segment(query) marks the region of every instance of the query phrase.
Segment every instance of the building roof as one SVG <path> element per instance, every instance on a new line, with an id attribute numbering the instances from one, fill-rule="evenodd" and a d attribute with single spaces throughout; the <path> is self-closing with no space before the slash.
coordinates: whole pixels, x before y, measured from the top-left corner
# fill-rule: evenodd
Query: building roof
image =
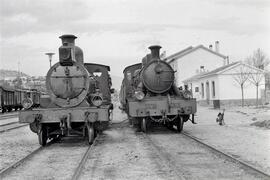
<path id="1" fill-rule="evenodd" d="M 200 45 L 199 45 L 195 47 L 190 46 L 180 51 L 165 58 L 164 57 L 164 61 L 167 61 L 169 63 L 173 62 L 173 61 L 186 55 L 199 49 L 203 49 L 211 53 L 221 57 L 225 59 L 226 57 L 225 55 L 221 54 L 210 49 L 205 47 L 206 46 Z"/>
<path id="2" fill-rule="evenodd" d="M 234 62 L 224 66 L 222 66 L 213 70 L 209 72 L 207 72 L 203 74 L 202 73 L 200 77 L 203 77 L 212 75 L 217 74 L 223 71 L 224 70 L 226 70 L 238 64 L 241 64 L 241 62 L 239 61 L 235 62 Z"/>
<path id="3" fill-rule="evenodd" d="M 238 61 L 239 62 L 234 62 L 230 64 L 223 66 L 220 67 L 213 70 L 209 72 L 204 72 L 193 76 L 184 80 L 183 81 L 183 82 L 187 82 L 196 80 L 201 78 L 204 77 L 212 75 L 217 74 L 222 71 L 230 68 L 231 67 L 232 67 L 237 64 L 242 63 Z"/>
<path id="4" fill-rule="evenodd" d="M 125 73 L 125 71 L 131 68 L 135 68 L 133 67 L 140 69 L 142 65 L 142 63 L 136 63 L 138 64 L 133 64 L 129 66 L 125 67 L 125 70 L 124 68 L 123 73 Z"/>
<path id="5" fill-rule="evenodd" d="M 253 66 L 247 64 L 240 61 L 236 61 L 238 62 L 234 62 L 230 64 L 223 66 L 220 67 L 213 70 L 209 72 L 204 72 L 193 76 L 182 81 L 184 82 L 188 82 L 192 81 L 205 77 L 213 75 L 216 75 L 221 73 L 232 68 L 241 64 L 253 69 L 258 70 L 256 71 L 261 71 L 262 73 L 266 72 L 266 71 L 259 69 Z"/>
<path id="6" fill-rule="evenodd" d="M 92 65 L 96 66 L 100 66 L 105 67 L 109 72 L 110 70 L 110 66 L 105 65 L 101 64 L 93 63 L 84 63 L 85 65 L 89 65 L 92 66 L 90 65 L 94 66 Z"/>

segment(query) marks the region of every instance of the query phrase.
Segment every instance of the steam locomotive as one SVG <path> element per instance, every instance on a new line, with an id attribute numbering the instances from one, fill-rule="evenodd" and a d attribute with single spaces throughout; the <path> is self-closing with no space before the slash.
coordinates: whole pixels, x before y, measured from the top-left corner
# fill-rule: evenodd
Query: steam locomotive
<path id="1" fill-rule="evenodd" d="M 174 71 L 170 65 L 160 59 L 160 46 L 150 46 L 151 54 L 147 54 L 142 60 L 142 63 L 132 65 L 125 68 L 123 72 L 124 76 L 121 87 L 120 94 L 121 109 L 125 111 L 129 117 L 131 123 L 136 124 L 140 127 L 143 132 L 147 132 L 151 124 L 165 124 L 169 129 L 176 125 L 178 133 L 182 131 L 184 122 L 186 122 L 190 119 L 194 124 L 194 115 L 197 110 L 196 103 L 196 99 L 192 98 L 192 94 L 187 90 L 179 90 L 174 83 L 175 78 Z"/>
<path id="2" fill-rule="evenodd" d="M 77 37 L 73 35 L 64 35 L 60 37 L 62 41 L 62 45 L 59 49 L 59 61 L 50 68 L 46 77 L 46 86 L 48 94 L 44 96 L 41 96 L 39 108 L 33 108 L 33 102 L 29 98 L 24 99 L 23 105 L 26 110 L 19 112 L 19 122 L 24 123 L 30 123 L 30 129 L 35 133 L 37 133 L 40 145 L 45 146 L 48 139 L 65 136 L 82 136 L 87 137 L 89 144 L 92 144 L 96 135 L 107 127 L 111 118 L 111 114 L 113 109 L 113 105 L 111 101 L 111 93 L 113 93 L 111 78 L 109 74 L 110 67 L 102 64 L 84 63 L 83 53 L 82 49 L 75 45 L 75 40 Z"/>

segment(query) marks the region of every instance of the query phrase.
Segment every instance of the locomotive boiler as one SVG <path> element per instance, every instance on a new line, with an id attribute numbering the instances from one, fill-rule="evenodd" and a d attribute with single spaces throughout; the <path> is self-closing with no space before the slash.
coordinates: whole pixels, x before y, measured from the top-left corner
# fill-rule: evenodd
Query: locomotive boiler
<path id="1" fill-rule="evenodd" d="M 58 138 L 64 136 L 86 136 L 90 144 L 92 143 L 97 133 L 105 129 L 108 125 L 113 107 L 111 100 L 111 79 L 109 73 L 110 67 L 105 65 L 89 63 L 84 63 L 83 50 L 74 44 L 77 37 L 73 35 L 64 35 L 60 37 L 62 41 L 62 45 L 59 49 L 59 61 L 50 68 L 46 77 L 46 83 L 47 95 L 40 98 L 40 108 L 36 108 L 32 107 L 31 99 L 25 100 L 25 111 L 21 111 L 19 115 L 19 121 L 23 123 L 30 123 L 30 129 L 34 132 L 38 134 L 39 143 L 43 146 L 46 145 L 47 139 Z"/>
<path id="2" fill-rule="evenodd" d="M 176 126 L 178 131 L 181 132 L 183 128 L 183 124 L 190 119 L 194 123 L 194 115 L 196 112 L 196 99 L 192 98 L 190 92 L 185 90 L 179 90 L 174 83 L 175 80 L 174 71 L 170 65 L 160 59 L 159 53 L 161 46 L 150 46 L 151 54 L 147 54 L 142 60 L 141 67 L 137 65 L 131 65 L 124 70 L 124 79 L 121 87 L 120 96 L 122 107 L 126 112 L 134 124 L 138 124 L 145 133 L 152 123 L 164 124 L 170 128 Z"/>

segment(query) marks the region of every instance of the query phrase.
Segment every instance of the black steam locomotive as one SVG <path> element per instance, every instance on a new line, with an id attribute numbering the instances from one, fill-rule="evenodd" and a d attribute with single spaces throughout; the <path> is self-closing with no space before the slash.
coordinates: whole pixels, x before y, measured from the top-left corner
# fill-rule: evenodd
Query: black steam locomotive
<path id="1" fill-rule="evenodd" d="M 42 96 L 40 100 L 40 108 L 33 108 L 32 105 L 31 99 L 26 99 L 24 102 L 25 111 L 21 111 L 19 115 L 19 121 L 23 123 L 30 123 L 30 129 L 34 132 L 38 134 L 39 143 L 43 146 L 46 145 L 47 139 L 50 138 L 73 135 L 86 136 L 90 144 L 92 143 L 97 133 L 103 130 L 108 126 L 113 108 L 113 104 L 111 102 L 112 84 L 110 74 L 109 76 L 110 67 L 105 65 L 89 63 L 84 63 L 83 52 L 79 47 L 75 46 L 75 40 L 77 37 L 73 35 L 64 35 L 60 37 L 62 40 L 62 45 L 59 49 L 59 62 L 53 65 L 49 70 L 46 77 L 46 86 L 48 94 L 47 96 Z"/>
<path id="2" fill-rule="evenodd" d="M 179 133 L 182 131 L 184 122 L 188 121 L 190 119 L 194 124 L 194 115 L 196 112 L 196 99 L 192 98 L 191 93 L 187 90 L 179 90 L 174 83 L 175 78 L 174 71 L 170 65 L 164 61 L 161 60 L 159 54 L 160 46 L 153 46 L 149 47 L 152 53 L 147 55 L 142 59 L 142 63 L 132 65 L 125 68 L 124 75 L 120 92 L 120 96 L 121 108 L 128 114 L 130 121 L 134 124 L 138 124 L 145 133 L 152 123 L 163 124 L 172 129 L 175 124 Z"/>

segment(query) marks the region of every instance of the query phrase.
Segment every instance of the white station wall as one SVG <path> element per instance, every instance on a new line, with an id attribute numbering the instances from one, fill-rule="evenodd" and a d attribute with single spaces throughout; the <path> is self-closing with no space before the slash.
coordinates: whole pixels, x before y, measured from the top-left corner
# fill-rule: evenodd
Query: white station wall
<path id="1" fill-rule="evenodd" d="M 196 75 L 196 70 L 200 70 L 200 66 L 204 66 L 205 71 L 210 71 L 215 69 L 224 65 L 224 61 L 225 61 L 222 57 L 218 56 L 203 49 L 198 49 L 172 62 L 171 65 L 177 71 L 175 75 L 176 75 L 176 83 L 178 87 L 183 85 L 182 81 L 195 75 Z"/>

